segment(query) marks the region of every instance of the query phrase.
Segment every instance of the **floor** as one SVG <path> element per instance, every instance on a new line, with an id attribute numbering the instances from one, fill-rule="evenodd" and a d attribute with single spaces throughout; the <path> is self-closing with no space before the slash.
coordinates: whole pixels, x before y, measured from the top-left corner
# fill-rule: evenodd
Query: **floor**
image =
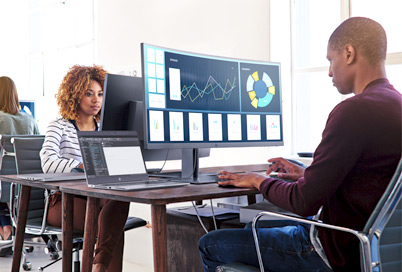
<path id="1" fill-rule="evenodd" d="M 153 272 L 152 232 L 151 228 L 142 227 L 125 232 L 125 240 L 123 272 Z M 44 253 L 44 246 L 40 246 L 35 248 L 33 252 L 27 254 L 27 258 L 32 264 L 32 271 L 38 271 L 57 272 L 62 271 L 62 265 L 61 261 L 43 270 L 38 270 L 39 267 L 46 265 L 51 262 L 50 257 Z M 135 203 L 131 203 L 129 216 L 134 216 L 142 218 L 147 221 L 151 222 L 151 216 L 150 205 Z M 7 272 L 11 270 L 12 256 L 8 257 L 0 257 L 0 272 Z M 179 203 L 167 205 L 167 208 L 172 208 L 180 206 L 187 206 L 191 205 L 191 202 L 185 202 L 183 203 Z M 213 201 L 219 202 L 222 199 L 218 199 Z M 232 202 L 232 200 L 228 200 L 222 202 Z M 21 267 L 20 271 L 24 271 Z M 243 201 L 246 201 L 245 196 Z"/>
<path id="2" fill-rule="evenodd" d="M 152 228 L 141 227 L 141 228 L 131 230 L 127 232 L 125 238 L 126 238 L 125 247 L 123 268 L 123 272 L 130 272 L 134 271 L 145 272 L 153 272 L 152 234 Z M 43 270 L 39 270 L 39 267 L 47 265 L 51 262 L 49 255 L 44 253 L 44 246 L 36 246 L 33 252 L 27 254 L 27 259 L 32 265 L 32 271 L 38 271 L 57 272 L 62 271 L 62 263 L 60 261 L 48 267 Z M 131 203 L 130 210 L 130 215 L 140 217 L 148 221 L 151 221 L 150 209 L 150 205 Z M 11 272 L 12 256 L 8 257 L 0 257 L 0 272 Z M 22 266 L 20 271 L 23 271 Z"/>

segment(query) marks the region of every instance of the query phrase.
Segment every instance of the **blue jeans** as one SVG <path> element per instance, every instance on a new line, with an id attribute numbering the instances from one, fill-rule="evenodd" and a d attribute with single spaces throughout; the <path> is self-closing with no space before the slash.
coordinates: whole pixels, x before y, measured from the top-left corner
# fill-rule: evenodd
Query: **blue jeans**
<path id="1" fill-rule="evenodd" d="M 309 234 L 310 226 L 292 221 L 284 220 L 267 220 L 258 222 L 258 234 L 265 271 L 332 271 L 324 262 L 316 252 L 310 241 Z M 252 232 L 250 225 L 244 229 L 225 229 L 213 231 L 203 236 L 199 242 L 199 247 L 204 269 L 207 272 L 214 272 L 216 267 L 221 264 L 237 262 L 259 267 L 258 261 L 253 238 Z"/>

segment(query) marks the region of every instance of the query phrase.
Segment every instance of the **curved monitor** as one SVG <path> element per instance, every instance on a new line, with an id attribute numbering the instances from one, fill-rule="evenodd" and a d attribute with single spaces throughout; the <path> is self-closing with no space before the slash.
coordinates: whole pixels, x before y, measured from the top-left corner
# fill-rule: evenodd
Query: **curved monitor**
<path id="1" fill-rule="evenodd" d="M 142 72 L 144 83 L 145 112 L 144 117 L 144 144 L 147 149 L 164 148 L 233 147 L 283 145 L 280 64 L 267 62 L 227 58 L 186 52 L 142 43 Z"/>

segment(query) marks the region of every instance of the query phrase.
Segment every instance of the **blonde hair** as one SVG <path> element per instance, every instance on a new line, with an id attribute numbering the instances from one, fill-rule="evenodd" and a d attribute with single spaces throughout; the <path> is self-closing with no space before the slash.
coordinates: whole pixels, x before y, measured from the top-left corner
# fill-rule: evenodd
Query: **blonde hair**
<path id="1" fill-rule="evenodd" d="M 93 66 L 84 66 L 76 65 L 71 67 L 65 76 L 59 88 L 58 93 L 56 96 L 59 108 L 59 112 L 64 119 L 71 120 L 77 120 L 80 107 L 79 108 L 79 104 L 81 100 L 89 86 L 92 80 L 94 80 L 100 84 L 102 88 L 103 88 L 106 71 L 100 66 L 95 65 Z M 100 111 L 95 117 L 99 119 L 100 115 Z"/>
<path id="2" fill-rule="evenodd" d="M 10 78 L 6 76 L 2 76 L 1 78 L 0 76 L 0 110 L 7 113 L 14 115 L 19 111 L 19 101 L 16 86 L 13 80 Z"/>

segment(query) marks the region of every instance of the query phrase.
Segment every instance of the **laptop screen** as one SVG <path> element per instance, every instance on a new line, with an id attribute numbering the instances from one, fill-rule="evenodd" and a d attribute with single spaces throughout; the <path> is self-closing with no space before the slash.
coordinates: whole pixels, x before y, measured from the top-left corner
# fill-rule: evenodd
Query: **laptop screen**
<path id="1" fill-rule="evenodd" d="M 78 132 L 78 136 L 86 175 L 88 180 L 96 178 L 97 183 L 111 182 L 116 181 L 133 180 L 133 176 L 138 176 L 139 179 L 147 178 L 147 174 L 141 151 L 139 142 L 135 132 L 123 131 L 97 131 L 95 132 Z"/>

